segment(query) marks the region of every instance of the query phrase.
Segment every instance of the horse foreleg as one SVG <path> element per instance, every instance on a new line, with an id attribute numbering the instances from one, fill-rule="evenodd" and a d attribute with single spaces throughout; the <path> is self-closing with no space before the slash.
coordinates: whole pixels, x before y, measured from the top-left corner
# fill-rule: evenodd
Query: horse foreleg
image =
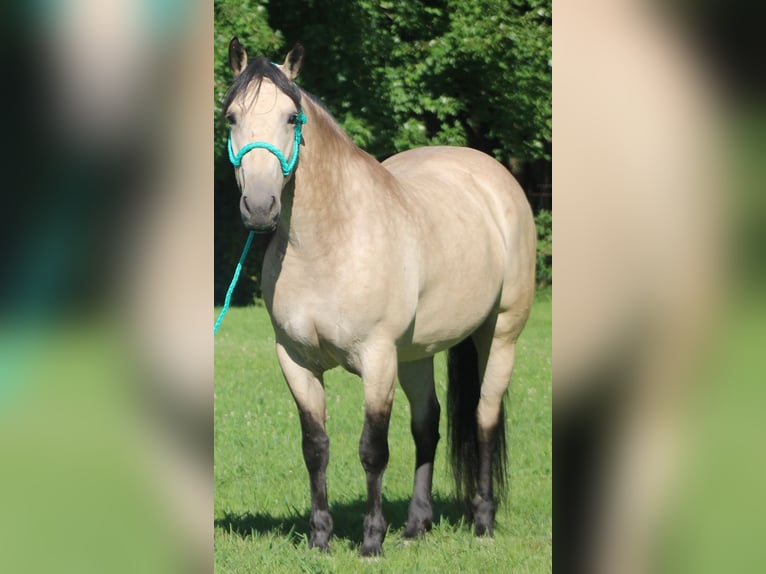
<path id="1" fill-rule="evenodd" d="M 365 400 L 365 419 L 359 446 L 360 459 L 366 474 L 368 501 L 364 524 L 364 537 L 361 553 L 364 557 L 382 554 L 382 545 L 387 527 L 382 510 L 382 478 L 389 458 L 388 437 L 388 430 L 395 383 L 397 366 L 395 348 L 378 348 L 367 353 L 362 370 Z"/>
<path id="2" fill-rule="evenodd" d="M 416 458 L 413 495 L 409 508 L 407 526 L 403 535 L 406 539 L 415 537 L 431 529 L 433 517 L 432 502 L 432 489 L 433 467 L 436 449 L 439 438 L 439 426 L 440 408 L 436 395 L 434 385 L 433 356 L 416 362 L 400 363 L 398 368 L 399 380 L 410 404 L 411 410 L 411 430 L 416 446 Z"/>
<path id="3" fill-rule="evenodd" d="M 302 450 L 310 481 L 311 499 L 310 531 L 309 546 L 329 551 L 329 540 L 332 534 L 333 522 L 329 511 L 326 486 L 326 470 L 329 458 L 329 439 L 325 431 L 325 397 L 322 377 L 299 365 L 286 348 L 277 342 L 277 354 L 283 373 L 294 398 L 299 411 L 302 431 Z"/>

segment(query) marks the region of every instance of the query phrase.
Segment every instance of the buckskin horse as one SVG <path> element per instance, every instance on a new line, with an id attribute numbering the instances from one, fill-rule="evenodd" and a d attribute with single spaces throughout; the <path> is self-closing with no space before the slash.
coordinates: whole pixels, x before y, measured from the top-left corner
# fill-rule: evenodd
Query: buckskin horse
<path id="1" fill-rule="evenodd" d="M 277 358 L 300 414 L 303 453 L 310 480 L 311 502 L 309 546 L 328 550 L 333 525 L 329 509 L 325 475 L 329 456 L 323 372 L 339 365 L 362 378 L 365 416 L 358 452 L 366 475 L 368 499 L 361 552 L 365 556 L 381 554 L 386 525 L 382 510 L 382 479 L 389 455 L 387 436 L 397 376 L 411 407 L 411 429 L 416 447 L 414 485 L 404 537 L 416 537 L 431 528 L 433 517 L 431 491 L 440 409 L 434 386 L 433 355 L 448 350 L 448 415 L 450 447 L 458 497 L 479 536 L 493 534 L 496 506 L 504 490 L 506 453 L 503 398 L 512 376 L 516 343 L 529 314 L 535 287 L 535 227 L 531 210 L 520 185 L 500 163 L 477 150 L 459 147 L 425 147 L 399 153 L 380 163 L 354 144 L 323 106 L 294 83 L 303 63 L 304 49 L 297 43 L 280 66 L 260 57 L 250 61 L 236 37 L 229 44 L 229 58 L 235 77 L 222 106 L 230 126 L 228 149 L 241 193 L 240 208 L 244 226 L 253 231 L 273 233 L 265 255 L 261 279 L 264 299 L 275 333 Z"/>

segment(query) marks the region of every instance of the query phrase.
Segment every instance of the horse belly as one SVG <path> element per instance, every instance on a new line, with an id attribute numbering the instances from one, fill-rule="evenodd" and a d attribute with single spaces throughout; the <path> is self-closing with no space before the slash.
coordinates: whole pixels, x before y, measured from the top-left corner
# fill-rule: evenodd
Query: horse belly
<path id="1" fill-rule="evenodd" d="M 432 274 L 421 288 L 412 328 L 411 339 L 400 346 L 400 357 L 404 360 L 412 360 L 435 354 L 452 346 L 473 332 L 496 310 L 503 281 L 502 255 L 483 252 L 469 264 L 459 264 L 466 259 L 456 258 L 444 267 L 446 272 Z"/>

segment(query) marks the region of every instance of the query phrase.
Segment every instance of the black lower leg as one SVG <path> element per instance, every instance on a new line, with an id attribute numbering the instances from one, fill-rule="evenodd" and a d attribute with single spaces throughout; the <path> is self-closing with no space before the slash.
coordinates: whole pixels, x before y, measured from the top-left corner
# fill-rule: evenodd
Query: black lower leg
<path id="1" fill-rule="evenodd" d="M 479 464 L 477 486 L 477 494 L 473 500 L 472 509 L 475 532 L 476 536 L 493 535 L 495 518 L 496 505 L 493 494 L 493 457 L 495 449 L 495 429 L 491 430 L 485 438 L 479 440 Z"/>
<path id="2" fill-rule="evenodd" d="M 366 515 L 364 521 L 364 539 L 361 551 L 363 556 L 378 555 L 382 553 L 382 545 L 387 526 L 382 511 L 382 477 L 388 461 L 389 453 L 387 437 L 389 421 L 389 414 L 372 414 L 368 413 L 365 417 L 363 432 L 360 440 L 359 451 L 361 461 L 367 477 L 368 502 Z"/>
<path id="3" fill-rule="evenodd" d="M 321 424 L 314 420 L 310 415 L 301 413 L 302 435 L 302 444 L 304 459 L 309 474 L 311 493 L 311 506 L 309 546 L 325 550 L 329 550 L 329 540 L 332 534 L 333 524 L 329 511 L 326 487 L 326 470 L 329 459 L 329 439 Z"/>
<path id="4" fill-rule="evenodd" d="M 411 429 L 416 446 L 416 459 L 413 495 L 409 508 L 407 526 L 403 535 L 407 538 L 415 537 L 431 529 L 433 520 L 432 499 L 431 493 L 432 489 L 433 466 L 437 444 L 440 438 L 438 428 L 439 424 L 440 406 L 434 397 L 429 405 L 426 417 L 421 421 L 412 420 Z"/>

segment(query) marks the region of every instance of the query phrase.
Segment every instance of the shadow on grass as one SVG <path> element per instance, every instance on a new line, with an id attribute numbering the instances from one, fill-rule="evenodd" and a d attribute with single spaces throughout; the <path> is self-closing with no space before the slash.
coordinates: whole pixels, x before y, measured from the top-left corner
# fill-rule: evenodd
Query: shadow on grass
<path id="1" fill-rule="evenodd" d="M 294 545 L 302 544 L 309 535 L 310 511 L 301 512 L 297 510 L 288 516 L 279 516 L 263 513 L 249 513 L 241 514 L 227 513 L 221 518 L 215 520 L 214 526 L 244 538 L 249 538 L 256 534 L 274 533 L 289 537 Z M 353 546 L 360 546 L 363 538 L 363 522 L 366 509 L 366 500 L 361 498 L 347 503 L 331 504 L 330 509 L 334 524 L 333 535 L 334 539 L 344 539 Z M 443 522 L 457 526 L 462 520 L 462 514 L 454 500 L 437 496 L 433 499 L 434 525 Z M 390 530 L 403 529 L 406 524 L 409 505 L 409 499 L 386 500 L 384 496 L 383 509 Z"/>

